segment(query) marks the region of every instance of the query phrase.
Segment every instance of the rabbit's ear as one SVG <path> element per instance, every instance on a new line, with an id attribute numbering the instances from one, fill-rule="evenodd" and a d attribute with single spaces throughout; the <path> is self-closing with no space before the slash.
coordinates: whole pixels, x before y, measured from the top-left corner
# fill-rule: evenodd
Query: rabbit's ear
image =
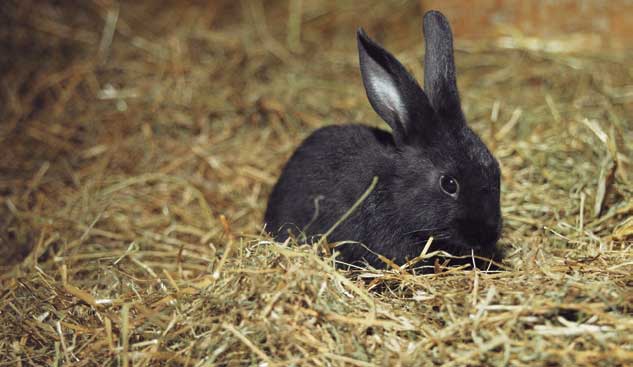
<path id="1" fill-rule="evenodd" d="M 357 34 L 361 74 L 366 92 L 371 105 L 381 118 L 387 122 L 392 129 L 396 144 L 400 144 L 406 141 L 408 137 L 415 135 L 415 131 L 420 131 L 424 115 L 433 113 L 427 97 L 413 77 L 396 58 L 367 36 L 363 30 L 359 27 Z"/>
<path id="2" fill-rule="evenodd" d="M 450 119 L 454 121 L 463 121 L 463 117 L 457 85 L 453 51 L 453 42 L 451 28 L 446 18 L 439 11 L 430 11 L 425 14 L 423 22 L 423 28 L 425 40 L 424 79 L 424 88 L 427 94 L 431 104 L 439 116 Z"/>

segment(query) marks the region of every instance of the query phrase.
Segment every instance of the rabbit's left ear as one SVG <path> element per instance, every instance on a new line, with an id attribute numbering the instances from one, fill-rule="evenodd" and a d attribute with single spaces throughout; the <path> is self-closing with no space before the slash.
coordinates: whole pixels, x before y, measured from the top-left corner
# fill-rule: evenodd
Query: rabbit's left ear
<path id="1" fill-rule="evenodd" d="M 453 40 L 451 28 L 446 18 L 439 11 L 429 11 L 424 15 L 423 27 L 425 42 L 424 75 L 424 88 L 434 109 L 440 117 L 455 121 L 463 121 L 463 115 L 456 80 L 456 74 L 453 51 Z"/>
<path id="2" fill-rule="evenodd" d="M 396 58 L 367 36 L 363 30 L 359 28 L 357 35 L 361 73 L 364 85 L 369 101 L 376 112 L 392 129 L 395 142 L 399 145 L 405 142 L 411 137 L 419 135 L 424 128 L 423 123 L 425 117 L 433 116 L 433 111 L 427 97 L 413 77 Z"/>

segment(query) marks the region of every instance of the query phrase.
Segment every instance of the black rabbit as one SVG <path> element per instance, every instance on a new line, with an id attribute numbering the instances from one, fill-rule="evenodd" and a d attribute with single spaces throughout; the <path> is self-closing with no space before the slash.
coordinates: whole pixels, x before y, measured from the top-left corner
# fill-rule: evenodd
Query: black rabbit
<path id="1" fill-rule="evenodd" d="M 352 243 L 339 246 L 342 262 L 353 263 L 364 260 L 376 267 L 386 266 L 374 253 L 378 253 L 400 264 L 419 255 L 430 236 L 434 237 L 432 249 L 446 251 L 455 255 L 476 255 L 499 260 L 501 254 L 496 245 L 499 238 L 502 224 L 500 208 L 500 171 L 498 163 L 481 140 L 467 125 L 461 107 L 456 81 L 451 28 L 441 12 L 431 11 L 425 14 L 423 24 L 426 47 L 425 58 L 424 91 L 396 58 L 368 37 L 361 28 L 357 32 L 360 66 L 364 86 L 371 105 L 378 114 L 392 128 L 392 133 L 355 124 L 328 126 L 317 130 L 301 144 L 287 163 L 270 196 L 265 216 L 266 229 L 279 241 L 285 240 L 290 233 L 316 238 L 325 233 L 346 213 L 369 187 L 374 177 L 378 177 L 377 185 L 355 211 L 327 237 L 329 242 L 348 240 L 360 242 L 368 248 Z"/>

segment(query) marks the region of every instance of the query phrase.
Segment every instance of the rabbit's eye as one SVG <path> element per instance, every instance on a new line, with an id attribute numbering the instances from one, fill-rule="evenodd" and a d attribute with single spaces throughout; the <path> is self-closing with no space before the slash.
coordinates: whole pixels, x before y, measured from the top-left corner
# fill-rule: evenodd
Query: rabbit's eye
<path id="1" fill-rule="evenodd" d="M 448 176 L 441 176 L 440 179 L 440 186 L 442 190 L 445 193 L 450 196 L 456 199 L 458 195 L 459 189 L 459 185 L 457 181 L 452 177 Z"/>

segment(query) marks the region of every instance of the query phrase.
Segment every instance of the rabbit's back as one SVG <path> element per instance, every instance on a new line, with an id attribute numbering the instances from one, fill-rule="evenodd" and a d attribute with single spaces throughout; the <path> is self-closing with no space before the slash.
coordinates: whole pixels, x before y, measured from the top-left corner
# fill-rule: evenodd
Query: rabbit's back
<path id="1" fill-rule="evenodd" d="M 383 130 L 360 125 L 331 125 L 317 130 L 303 141 L 286 164 L 278 181 L 272 191 L 264 218 L 267 230 L 275 235 L 275 240 L 282 241 L 287 238 L 289 230 L 296 234 L 305 233 L 308 237 L 324 233 L 348 210 L 367 188 L 373 177 L 388 169 L 395 150 L 392 135 Z"/>

